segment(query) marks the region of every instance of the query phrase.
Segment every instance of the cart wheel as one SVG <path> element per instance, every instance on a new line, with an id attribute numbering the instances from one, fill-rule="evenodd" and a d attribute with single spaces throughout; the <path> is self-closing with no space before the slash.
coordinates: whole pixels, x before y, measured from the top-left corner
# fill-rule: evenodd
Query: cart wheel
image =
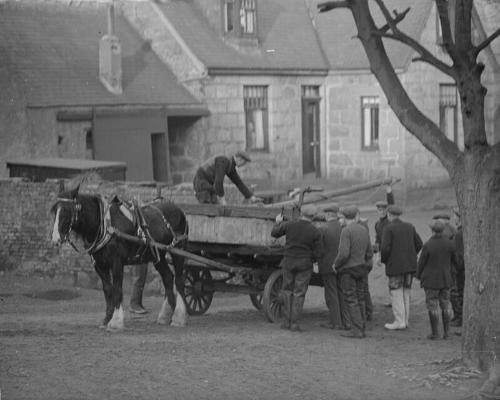
<path id="1" fill-rule="evenodd" d="M 207 311 L 211 304 L 213 297 L 213 291 L 209 289 L 212 278 L 210 270 L 195 268 L 185 269 L 184 278 L 184 296 L 188 315 L 202 315 Z"/>
<path id="2" fill-rule="evenodd" d="M 254 307 L 258 310 L 262 310 L 263 306 L 262 302 L 263 296 L 262 292 L 257 294 L 251 294 L 249 295 L 252 303 Z"/>
<path id="3" fill-rule="evenodd" d="M 262 303 L 264 312 L 267 318 L 271 322 L 276 322 L 282 318 L 282 303 L 280 295 L 280 291 L 282 286 L 282 270 L 275 270 L 269 277 L 266 282 L 263 292 L 263 299 Z"/>

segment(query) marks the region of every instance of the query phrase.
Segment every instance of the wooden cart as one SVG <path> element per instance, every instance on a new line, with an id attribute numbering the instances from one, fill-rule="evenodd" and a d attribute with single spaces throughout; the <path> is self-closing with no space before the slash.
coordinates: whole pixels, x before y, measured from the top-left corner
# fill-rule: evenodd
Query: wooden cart
<path id="1" fill-rule="evenodd" d="M 399 179 L 388 178 L 327 192 L 308 188 L 301 190 L 297 199 L 263 207 L 251 206 L 226 206 L 211 204 L 177 204 L 187 215 L 190 228 L 187 251 L 174 248 L 169 251 L 186 256 L 185 278 L 185 296 L 188 313 L 192 315 L 201 315 L 209 309 L 215 292 L 235 292 L 248 294 L 253 305 L 258 309 L 263 311 L 267 319 L 272 322 L 281 318 L 282 306 L 279 294 L 282 282 L 282 273 L 279 265 L 283 256 L 285 238 L 275 239 L 270 235 L 276 216 L 282 212 L 286 218 L 291 219 L 293 206 L 323 201 L 336 197 L 357 192 L 398 181 Z M 323 286 L 321 276 L 314 272 L 309 285 Z M 323 222 L 315 222 L 319 227 Z M 303 196 L 309 192 L 308 198 Z"/>
<path id="2" fill-rule="evenodd" d="M 269 321 L 274 322 L 281 317 L 281 304 L 279 296 L 282 280 L 281 270 L 279 265 L 283 256 L 284 238 L 274 239 L 270 234 L 276 215 L 282 212 L 290 219 L 291 209 L 236 206 L 225 206 L 206 204 L 178 204 L 186 214 L 190 228 L 189 239 L 187 251 L 172 250 L 186 257 L 185 279 L 185 296 L 188 313 L 192 315 L 200 315 L 206 312 L 210 306 L 215 292 L 234 292 L 248 294 L 252 303 L 257 309 L 262 310 Z M 314 276 L 310 284 L 320 284 L 321 280 L 319 276 Z"/>

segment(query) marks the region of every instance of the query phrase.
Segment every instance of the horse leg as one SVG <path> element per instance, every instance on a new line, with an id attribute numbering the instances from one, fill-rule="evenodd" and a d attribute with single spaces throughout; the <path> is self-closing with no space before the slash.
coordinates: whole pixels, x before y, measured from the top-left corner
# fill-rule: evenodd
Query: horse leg
<path id="1" fill-rule="evenodd" d="M 94 267 L 96 272 L 100 278 L 102 282 L 102 286 L 105 299 L 106 303 L 106 311 L 105 316 L 99 328 L 105 328 L 108 323 L 111 319 L 113 314 L 112 295 L 112 290 L 110 270 L 107 266 L 96 263 Z"/>
<path id="2" fill-rule="evenodd" d="M 174 326 L 181 326 L 181 327 L 186 325 L 187 316 L 186 307 L 183 296 L 184 290 L 183 272 L 184 262 L 184 257 L 172 254 L 173 265 L 168 264 L 174 276 L 174 281 L 173 290 L 176 300 L 174 313 L 172 319 L 171 325 Z"/>
<path id="3" fill-rule="evenodd" d="M 173 281 L 173 277 L 168 267 L 168 263 L 163 256 L 160 261 L 154 265 L 155 269 L 157 270 L 161 277 L 164 286 L 165 292 L 165 296 L 159 313 L 157 319 L 157 323 L 164 325 L 170 323 L 175 303 L 175 298 L 172 291 Z"/>
<path id="4" fill-rule="evenodd" d="M 123 302 L 123 293 L 122 289 L 123 277 L 123 266 L 119 260 L 113 261 L 112 274 L 113 279 L 112 294 L 113 315 L 107 326 L 107 331 L 113 331 L 120 330 L 124 329 L 124 314 L 122 302 Z"/>

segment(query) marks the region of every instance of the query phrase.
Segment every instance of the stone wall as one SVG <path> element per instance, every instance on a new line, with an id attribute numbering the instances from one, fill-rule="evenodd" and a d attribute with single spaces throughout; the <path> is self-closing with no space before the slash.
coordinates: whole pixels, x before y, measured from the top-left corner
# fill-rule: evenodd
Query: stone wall
<path id="1" fill-rule="evenodd" d="M 0 271 L 7 269 L 13 269 L 27 274 L 38 273 L 45 275 L 63 275 L 92 269 L 91 259 L 85 252 L 77 253 L 68 244 L 58 248 L 51 244 L 50 239 L 53 221 L 53 217 L 50 210 L 56 199 L 59 192 L 59 181 L 51 180 L 41 183 L 37 183 L 26 181 L 20 178 L 0 179 L 0 213 L 1 217 L 0 230 Z M 153 200 L 157 194 L 156 184 L 152 182 L 115 182 L 97 181 L 81 183 L 80 192 L 99 193 L 107 197 L 116 194 L 122 198 L 130 200 L 137 199 L 139 203 Z M 191 203 L 196 202 L 191 185 L 180 185 L 173 187 L 164 187 L 161 193 L 164 198 L 179 203 Z M 243 198 L 239 193 L 236 188 L 228 186 L 225 190 L 229 204 L 237 204 L 242 202 Z M 64 185 L 69 189 L 75 186 L 77 180 L 70 181 L 66 180 Z M 81 244 L 77 243 L 78 248 L 82 248 Z"/>
<path id="2" fill-rule="evenodd" d="M 405 161 L 403 156 L 404 152 L 404 130 L 389 106 L 383 92 L 375 78 L 369 73 L 330 75 L 327 79 L 327 120 L 328 176 L 334 181 L 365 181 L 383 178 L 388 175 L 401 178 L 404 176 Z M 361 100 L 362 96 L 379 96 L 379 150 L 361 150 Z"/>

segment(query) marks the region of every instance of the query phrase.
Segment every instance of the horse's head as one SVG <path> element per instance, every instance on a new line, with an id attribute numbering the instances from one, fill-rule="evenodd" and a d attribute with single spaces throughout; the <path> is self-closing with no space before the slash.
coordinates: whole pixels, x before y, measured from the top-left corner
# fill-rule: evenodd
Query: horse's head
<path id="1" fill-rule="evenodd" d="M 69 236 L 72 230 L 78 222 L 82 206 L 78 199 L 78 195 L 79 185 L 76 188 L 70 191 L 59 194 L 57 200 L 53 206 L 51 211 L 54 216 L 54 221 L 52 233 L 52 242 L 55 244 L 60 244 L 69 241 Z"/>

